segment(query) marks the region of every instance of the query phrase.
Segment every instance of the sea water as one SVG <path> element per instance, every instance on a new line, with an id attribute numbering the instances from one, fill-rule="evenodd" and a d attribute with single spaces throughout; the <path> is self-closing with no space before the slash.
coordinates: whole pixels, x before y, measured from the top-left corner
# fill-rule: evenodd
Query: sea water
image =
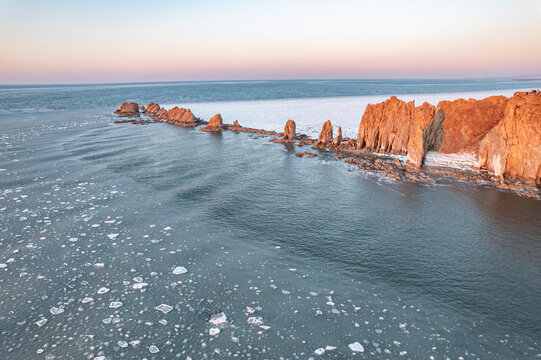
<path id="1" fill-rule="evenodd" d="M 411 359 L 533 359 L 541 357 L 541 202 L 497 190 L 463 183 L 424 186 L 385 179 L 357 171 L 354 165 L 334 160 L 333 154 L 321 149 L 315 159 L 296 158 L 296 146 L 269 143 L 269 138 L 251 134 L 226 132 L 220 135 L 159 123 L 142 126 L 114 123 L 113 109 L 125 100 L 187 106 L 203 119 L 221 111 L 227 123 L 237 119 L 243 125 L 279 130 L 286 118 L 299 119 L 300 129 L 316 132 L 321 119 L 355 130 L 365 104 L 397 93 L 401 98 L 427 102 L 445 98 L 508 95 L 526 84 L 503 80 L 479 81 L 366 81 L 298 81 L 0 87 L 0 359 L 166 359 L 241 358 L 264 359 L 352 358 Z"/>

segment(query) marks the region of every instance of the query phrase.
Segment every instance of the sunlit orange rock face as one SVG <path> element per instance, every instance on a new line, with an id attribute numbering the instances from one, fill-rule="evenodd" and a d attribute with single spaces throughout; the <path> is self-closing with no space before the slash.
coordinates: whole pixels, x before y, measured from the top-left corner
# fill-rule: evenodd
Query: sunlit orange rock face
<path id="1" fill-rule="evenodd" d="M 160 106 L 157 104 L 153 102 L 151 102 L 144 107 L 145 113 L 151 116 L 153 116 L 159 109 L 160 111 Z"/>
<path id="2" fill-rule="evenodd" d="M 506 106 L 502 120 L 490 130 L 480 143 L 478 160 L 480 168 L 485 168 L 491 173 L 503 179 L 519 180 L 526 183 L 535 183 L 541 186 L 541 93 L 516 93 L 509 100 Z"/>
<path id="3" fill-rule="evenodd" d="M 167 115 L 163 116 L 167 123 L 189 127 L 193 127 L 197 126 L 196 120 L 193 114 L 190 109 L 187 109 L 175 107 L 167 111 Z"/>
<path id="4" fill-rule="evenodd" d="M 124 103 L 120 106 L 118 108 L 115 112 L 118 116 L 139 116 L 139 107 L 137 103 L 131 102 L 133 103 Z"/>
<path id="5" fill-rule="evenodd" d="M 364 113 L 359 127 L 357 139 L 357 148 L 377 152 L 382 152 L 398 154 L 406 154 L 409 137 L 410 128 L 413 123 L 414 101 L 406 103 L 393 95 L 391 98 L 381 103 L 368 105 Z"/>
<path id="6" fill-rule="evenodd" d="M 215 114 L 209 121 L 208 125 L 204 128 L 200 129 L 203 131 L 216 132 L 220 132 L 222 131 L 224 126 L 223 124 L 223 120 L 221 114 Z"/>
<path id="7" fill-rule="evenodd" d="M 288 141 L 294 141 L 296 130 L 296 125 L 295 121 L 290 119 L 290 120 L 287 121 L 285 126 L 284 129 L 284 133 L 283 140 Z"/>
<path id="8" fill-rule="evenodd" d="M 337 146 L 341 145 L 342 141 L 342 133 L 341 126 L 339 126 L 337 130 L 337 135 L 333 140 L 332 144 L 333 146 Z"/>
<path id="9" fill-rule="evenodd" d="M 443 120 L 443 112 L 439 113 L 438 120 L 435 124 L 436 108 L 426 102 L 420 106 L 416 107 L 414 101 L 408 102 L 403 101 L 394 96 L 381 103 L 368 105 L 359 126 L 357 141 L 357 148 L 370 151 L 400 154 L 408 154 L 406 165 L 415 169 L 419 169 L 424 161 L 425 155 L 428 150 L 438 150 L 441 143 L 441 127 Z"/>
<path id="10" fill-rule="evenodd" d="M 445 114 L 445 120 L 443 124 L 444 136 L 442 144 L 439 152 L 444 153 L 470 153 L 477 154 L 479 149 L 479 145 L 481 141 L 485 136 L 503 117 L 508 100 L 505 96 L 493 96 L 480 100 L 470 99 L 468 100 L 460 99 L 452 101 L 441 101 L 437 108 L 442 110 Z"/>
<path id="11" fill-rule="evenodd" d="M 333 129 L 330 120 L 327 120 L 323 125 L 321 132 L 318 138 L 318 142 L 317 142 L 316 146 L 326 146 L 332 143 L 333 139 Z"/>

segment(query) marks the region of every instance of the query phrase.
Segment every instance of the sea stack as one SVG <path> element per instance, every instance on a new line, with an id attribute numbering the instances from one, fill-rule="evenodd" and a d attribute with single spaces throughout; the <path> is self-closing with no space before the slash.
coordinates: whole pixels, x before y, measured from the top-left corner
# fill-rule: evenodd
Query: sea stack
<path id="1" fill-rule="evenodd" d="M 140 115 L 139 111 L 139 107 L 137 103 L 133 102 L 131 103 L 124 103 L 120 106 L 119 106 L 115 112 L 119 117 L 130 116 L 138 116 Z"/>
<path id="2" fill-rule="evenodd" d="M 221 132 L 223 129 L 223 120 L 221 114 L 218 113 L 211 118 L 207 126 L 201 129 L 202 131 L 213 132 Z"/>
<path id="3" fill-rule="evenodd" d="M 296 125 L 295 121 L 290 119 L 286 123 L 285 127 L 284 128 L 284 135 L 282 139 L 285 141 L 289 141 L 290 142 L 294 141 L 296 130 Z"/>
<path id="4" fill-rule="evenodd" d="M 341 126 L 339 126 L 337 130 L 337 135 L 334 139 L 332 143 L 333 146 L 339 146 L 342 142 L 342 133 Z"/>
<path id="5" fill-rule="evenodd" d="M 330 120 L 327 120 L 323 125 L 323 127 L 320 134 L 318 138 L 318 143 L 317 141 L 316 147 L 321 147 L 329 145 L 333 140 L 333 130 L 332 125 Z"/>

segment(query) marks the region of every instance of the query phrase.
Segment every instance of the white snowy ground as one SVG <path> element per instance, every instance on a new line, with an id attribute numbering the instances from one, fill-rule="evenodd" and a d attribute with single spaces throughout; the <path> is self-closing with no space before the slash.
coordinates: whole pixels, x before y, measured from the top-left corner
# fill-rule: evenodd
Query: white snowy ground
<path id="1" fill-rule="evenodd" d="M 217 113 L 221 114 L 225 123 L 231 123 L 236 120 L 243 126 L 276 131 L 282 131 L 287 119 L 295 120 L 298 132 L 317 137 L 321 129 L 322 123 L 329 119 L 335 127 L 342 126 L 343 136 L 356 138 L 358 127 L 365 108 L 369 104 L 378 103 L 388 99 L 390 95 L 369 96 L 334 97 L 322 98 L 235 101 L 171 104 L 162 104 L 166 109 L 176 106 L 190 108 L 197 117 L 207 120 Z M 414 100 L 417 106 L 426 101 L 434 105 L 443 100 L 454 100 L 460 98 L 469 99 L 467 98 L 481 99 L 495 95 L 512 96 L 515 91 L 526 91 L 530 89 L 511 89 L 509 90 L 497 90 L 474 92 L 456 92 L 450 93 L 398 95 L 401 100 L 408 101 Z M 475 157 L 469 154 L 453 155 L 443 155 L 430 152 L 427 157 L 427 164 L 461 167 L 472 167 L 476 161 Z"/>

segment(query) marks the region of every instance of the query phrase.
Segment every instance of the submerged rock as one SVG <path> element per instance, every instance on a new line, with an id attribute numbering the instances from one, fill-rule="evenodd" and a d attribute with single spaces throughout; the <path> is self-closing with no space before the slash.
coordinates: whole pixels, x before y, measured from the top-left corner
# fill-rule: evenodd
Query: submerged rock
<path id="1" fill-rule="evenodd" d="M 202 131 L 215 132 L 221 132 L 223 129 L 223 120 L 221 115 L 219 114 L 215 114 L 210 120 L 207 126 L 206 127 L 201 129 Z"/>
<path id="2" fill-rule="evenodd" d="M 294 154 L 298 157 L 309 157 L 307 158 L 315 157 L 318 155 L 313 153 L 307 152 L 302 152 L 300 153 L 299 153 Z"/>
<path id="3" fill-rule="evenodd" d="M 121 106 L 120 105 L 114 113 L 121 117 L 126 116 L 138 116 L 140 115 L 139 111 L 139 107 L 137 103 L 134 102 L 130 103 L 123 103 Z"/>

